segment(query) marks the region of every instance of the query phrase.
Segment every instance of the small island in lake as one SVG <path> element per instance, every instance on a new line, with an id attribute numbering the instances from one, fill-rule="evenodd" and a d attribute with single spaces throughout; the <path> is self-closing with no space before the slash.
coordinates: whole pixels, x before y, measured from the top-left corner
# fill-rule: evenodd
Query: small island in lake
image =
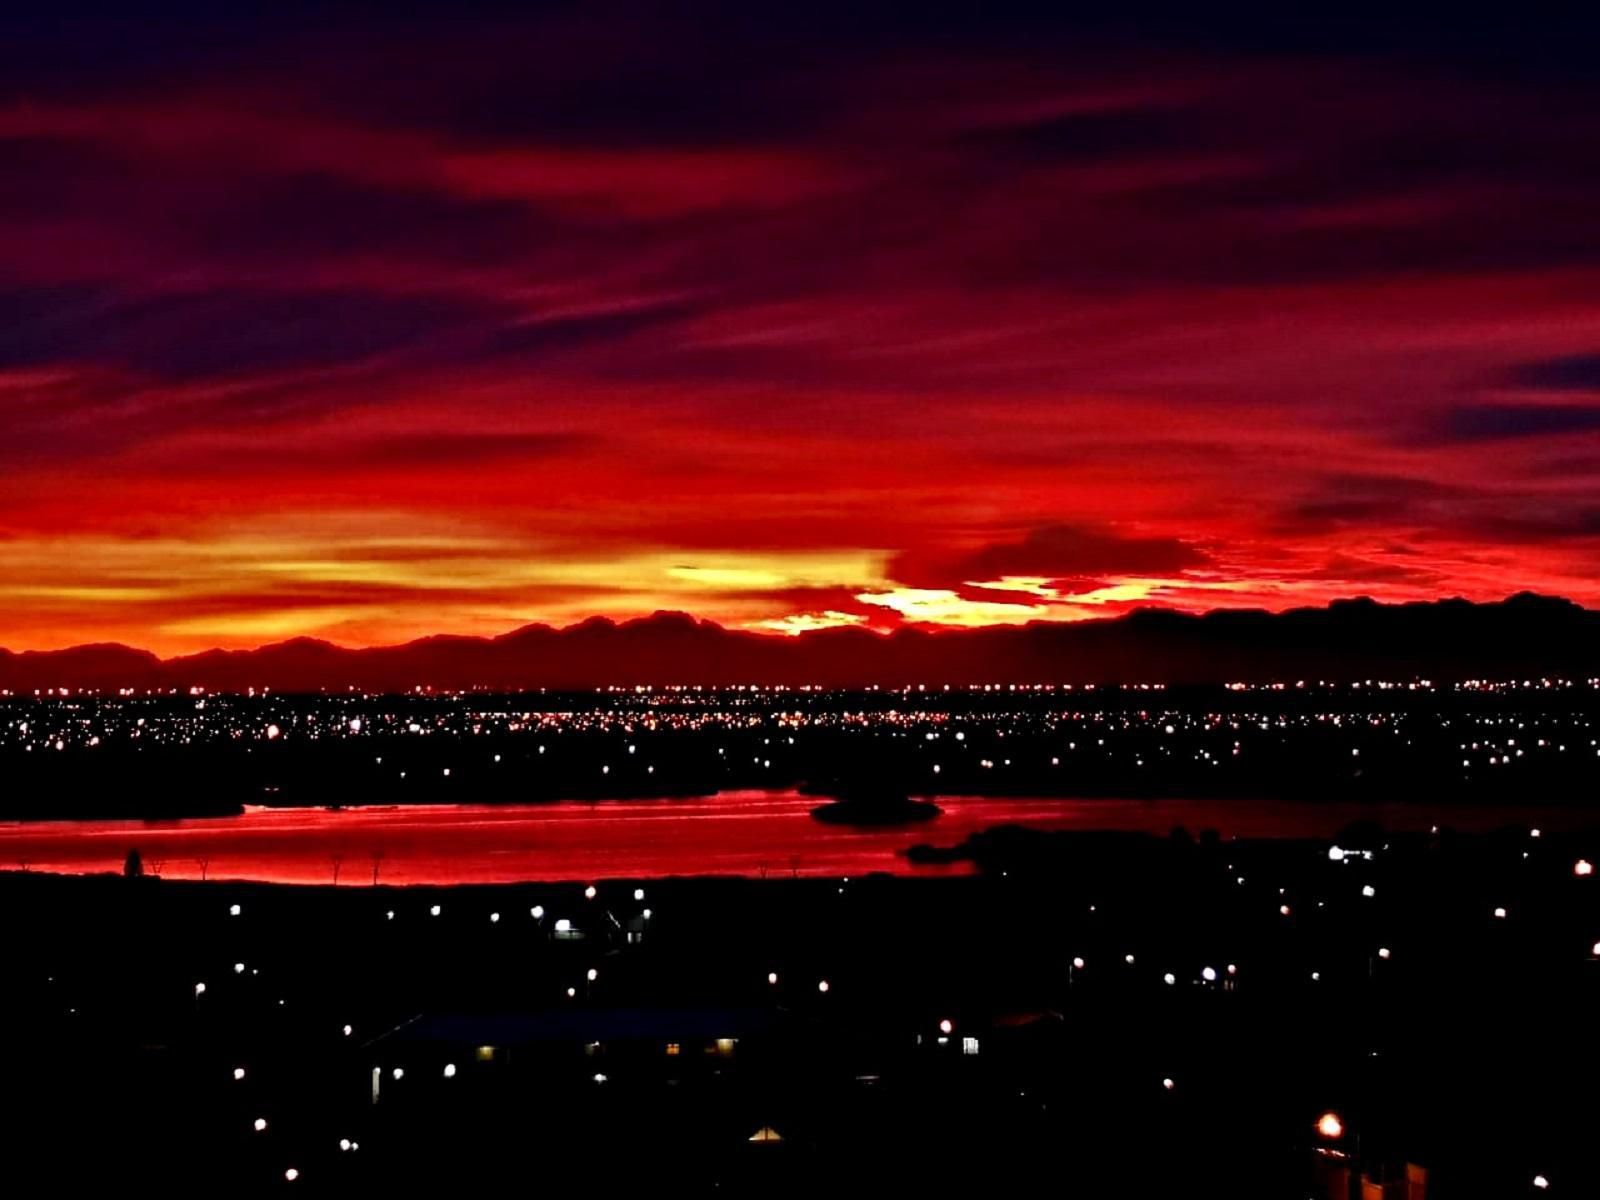
<path id="1" fill-rule="evenodd" d="M 822 794 L 834 796 L 831 801 L 812 809 L 810 815 L 815 819 L 827 823 L 866 826 L 885 826 L 916 823 L 933 819 L 941 814 L 942 809 L 932 801 L 915 799 L 901 789 L 890 786 L 855 784 L 825 790 Z"/>

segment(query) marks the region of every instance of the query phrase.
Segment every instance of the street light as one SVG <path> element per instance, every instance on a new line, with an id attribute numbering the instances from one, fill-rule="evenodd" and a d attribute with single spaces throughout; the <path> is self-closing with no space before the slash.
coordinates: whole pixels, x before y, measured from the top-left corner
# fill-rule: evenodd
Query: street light
<path id="1" fill-rule="evenodd" d="M 1331 1141 L 1340 1139 L 1344 1133 L 1344 1125 L 1340 1117 L 1332 1111 L 1327 1111 L 1318 1118 L 1315 1128 L 1318 1134 L 1322 1137 Z"/>

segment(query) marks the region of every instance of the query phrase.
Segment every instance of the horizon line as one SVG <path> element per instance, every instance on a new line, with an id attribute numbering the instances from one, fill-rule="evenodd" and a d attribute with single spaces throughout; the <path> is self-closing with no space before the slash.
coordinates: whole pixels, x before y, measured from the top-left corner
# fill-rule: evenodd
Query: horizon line
<path id="1" fill-rule="evenodd" d="M 399 642 L 348 645 L 307 633 L 247 646 L 219 646 L 168 656 L 124 641 L 85 641 L 62 646 L 16 648 L 0 644 L 0 655 L 14 657 L 53 655 L 90 650 L 120 650 L 149 657 L 162 665 L 220 654 L 251 654 L 282 647 L 308 644 L 346 653 L 365 653 L 401 649 L 440 639 L 488 645 L 526 631 L 542 630 L 561 636 L 591 625 L 618 629 L 677 618 L 695 626 L 776 643 L 798 643 L 821 636 L 855 633 L 886 639 L 908 632 L 940 637 L 1045 627 L 1061 628 L 1116 624 L 1148 613 L 1202 621 L 1217 616 L 1249 614 L 1277 618 L 1296 613 L 1334 611 L 1336 607 L 1359 604 L 1384 609 L 1403 609 L 1447 605 L 1488 608 L 1520 601 L 1538 601 L 1561 604 L 1583 612 L 1600 612 L 1568 597 L 1519 589 L 1494 600 L 1472 600 L 1458 594 L 1417 600 L 1384 601 L 1363 593 L 1330 599 L 1325 603 L 1270 609 L 1262 607 L 1215 607 L 1198 611 L 1160 604 L 1142 604 L 1112 613 L 1069 620 L 1033 618 L 1026 621 L 971 624 L 903 621 L 891 626 L 858 623 L 789 631 L 731 626 L 679 609 L 658 609 L 647 614 L 618 618 L 597 613 L 562 626 L 536 620 L 514 625 L 497 634 L 430 633 Z"/>

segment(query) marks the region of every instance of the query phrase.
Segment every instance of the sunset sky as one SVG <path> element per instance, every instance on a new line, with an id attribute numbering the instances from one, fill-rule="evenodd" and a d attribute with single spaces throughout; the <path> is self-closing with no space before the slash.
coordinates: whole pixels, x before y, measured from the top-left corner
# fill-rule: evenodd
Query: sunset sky
<path id="1" fill-rule="evenodd" d="M 1392 600 L 1545 591 L 1600 605 L 1600 60 L 1593 28 L 1420 23 L 1189 4 L 1079 23 L 1007 6 L 683 5 L 332 6 L 287 4 L 79 15 L 0 16 L 0 644 L 15 649 L 118 639 L 166 654 L 311 635 L 355 645 L 675 609 L 750 629 L 1075 619 L 1147 604 L 1285 608 L 1359 594 Z"/>

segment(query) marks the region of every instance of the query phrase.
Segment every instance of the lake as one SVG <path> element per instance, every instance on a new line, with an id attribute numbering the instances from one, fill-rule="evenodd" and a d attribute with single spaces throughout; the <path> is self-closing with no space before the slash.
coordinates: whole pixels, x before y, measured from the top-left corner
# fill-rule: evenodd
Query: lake
<path id="1" fill-rule="evenodd" d="M 301 883 L 345 884 L 395 884 L 499 883 L 704 875 L 860 875 L 876 871 L 910 875 L 961 874 L 971 865 L 916 866 L 904 859 L 903 850 L 919 841 L 948 846 L 996 824 L 1021 824 L 1040 829 L 1114 829 L 1164 833 L 1177 825 L 1216 829 L 1226 837 L 1330 836 L 1354 820 L 1371 819 L 1396 830 L 1446 824 L 1465 830 L 1492 828 L 1512 821 L 1558 829 L 1593 823 L 1585 809 L 1545 806 L 1518 808 L 1407 804 L 1314 803 L 1266 799 L 1149 800 L 943 796 L 941 818 L 913 826 L 867 830 L 823 824 L 808 815 L 820 799 L 790 790 L 742 790 L 701 798 L 505 806 L 372 806 L 340 810 L 251 808 L 242 815 L 154 822 L 122 821 L 13 822 L 0 824 L 0 867 L 71 873 L 119 871 L 129 848 L 138 848 L 149 871 L 173 878 L 221 878 Z"/>

